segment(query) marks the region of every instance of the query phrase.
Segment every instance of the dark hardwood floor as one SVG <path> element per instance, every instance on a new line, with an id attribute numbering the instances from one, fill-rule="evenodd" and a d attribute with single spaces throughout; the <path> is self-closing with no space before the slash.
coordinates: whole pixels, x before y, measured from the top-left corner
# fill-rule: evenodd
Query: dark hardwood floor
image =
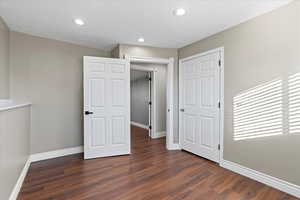
<path id="1" fill-rule="evenodd" d="M 183 151 L 167 151 L 165 148 L 165 139 L 149 139 L 145 130 L 136 127 L 132 127 L 132 154 L 129 156 L 124 156 L 87 160 L 83 160 L 82 154 L 80 154 L 42 161 L 31 164 L 30 169 L 18 198 L 20 200 L 62 200 L 66 199 L 79 200 L 159 200 L 219 200 L 223 199 L 232 200 L 295 200 L 297 199 L 265 185 L 224 169 L 212 162 Z"/>

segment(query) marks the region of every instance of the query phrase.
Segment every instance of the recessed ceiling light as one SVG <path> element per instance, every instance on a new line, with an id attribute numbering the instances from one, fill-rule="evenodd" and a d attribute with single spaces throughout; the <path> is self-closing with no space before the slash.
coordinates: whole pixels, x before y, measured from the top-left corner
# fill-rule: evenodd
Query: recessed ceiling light
<path id="1" fill-rule="evenodd" d="M 85 24 L 83 20 L 78 18 L 74 20 L 75 24 L 79 25 L 80 26 L 84 25 Z"/>
<path id="2" fill-rule="evenodd" d="M 145 41 L 144 38 L 143 39 L 142 37 L 138 39 L 138 42 L 142 42 L 141 43 Z"/>
<path id="3" fill-rule="evenodd" d="M 174 15 L 178 16 L 182 16 L 186 14 L 186 10 L 182 8 L 178 8 L 174 10 L 173 13 Z"/>

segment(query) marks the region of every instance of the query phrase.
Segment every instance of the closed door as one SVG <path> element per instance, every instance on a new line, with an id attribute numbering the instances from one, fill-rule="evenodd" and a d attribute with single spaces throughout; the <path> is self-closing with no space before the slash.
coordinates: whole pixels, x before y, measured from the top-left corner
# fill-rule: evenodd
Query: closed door
<path id="1" fill-rule="evenodd" d="M 219 163 L 219 143 L 220 139 L 219 135 L 220 131 L 219 129 L 220 125 L 220 111 L 219 107 L 220 93 L 220 51 L 208 54 L 192 57 L 188 59 L 184 59 L 180 61 L 180 78 L 179 82 L 180 86 L 180 115 L 179 113 L 180 121 L 180 144 L 182 149 Z"/>
<path id="2" fill-rule="evenodd" d="M 129 62 L 125 60 L 93 57 L 84 57 L 84 158 L 87 159 L 101 157 L 130 154 L 130 71 Z"/>

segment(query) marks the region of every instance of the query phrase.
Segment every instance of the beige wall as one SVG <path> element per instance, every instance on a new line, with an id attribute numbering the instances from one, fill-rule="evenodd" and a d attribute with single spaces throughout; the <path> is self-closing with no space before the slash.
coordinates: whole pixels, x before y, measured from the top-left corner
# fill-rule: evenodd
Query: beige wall
<path id="1" fill-rule="evenodd" d="M 177 144 L 178 142 L 178 54 L 177 49 L 167 48 L 160 48 L 144 46 L 138 46 L 122 44 L 120 45 L 119 46 L 119 54 L 120 58 L 124 58 L 125 55 L 132 56 L 150 57 L 159 58 L 171 58 L 171 57 L 175 59 L 174 64 L 174 96 L 173 94 L 174 100 L 174 140 Z"/>
<path id="2" fill-rule="evenodd" d="M 179 50 L 179 57 L 183 58 L 212 49 L 223 46 L 225 47 L 225 125 L 224 158 L 242 165 L 285 180 L 300 185 L 300 176 L 299 171 L 300 161 L 299 157 L 300 135 L 285 134 L 278 136 L 274 136 L 238 141 L 233 141 L 233 110 L 232 106 L 233 102 L 233 97 L 246 90 L 276 78 L 281 78 L 286 80 L 287 76 L 296 73 L 300 71 L 300 1 L 294 1 L 293 3 L 240 25 L 193 44 L 187 46 Z"/>
<path id="3" fill-rule="evenodd" d="M 43 152 L 72 147 L 82 145 L 83 141 L 82 110 L 83 100 L 82 68 L 83 56 L 110 56 L 110 52 L 104 52 L 99 50 L 71 44 L 69 43 L 36 37 L 16 32 L 11 32 L 10 39 L 11 97 L 15 100 L 24 100 L 32 102 L 32 116 L 31 149 L 31 153 Z"/>
<path id="4" fill-rule="evenodd" d="M 25 164 L 29 157 L 30 151 L 30 106 L 4 111 L 0 111 L 0 199 L 5 200 L 9 199 L 9 197 L 16 183 Z"/>
<path id="5" fill-rule="evenodd" d="M 1 17 L 0 18 L 0 99 L 8 99 L 9 97 L 9 30 L 7 26 Z"/>

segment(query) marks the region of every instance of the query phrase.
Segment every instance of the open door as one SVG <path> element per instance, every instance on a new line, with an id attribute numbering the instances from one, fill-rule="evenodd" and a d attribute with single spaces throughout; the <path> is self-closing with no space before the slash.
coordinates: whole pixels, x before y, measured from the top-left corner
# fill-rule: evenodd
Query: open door
<path id="1" fill-rule="evenodd" d="M 148 120 L 149 122 L 148 127 L 149 125 L 148 134 L 151 139 L 152 131 L 152 102 L 153 104 L 152 99 L 152 85 L 151 80 L 152 82 L 151 72 L 147 72 L 148 86 L 148 96 L 149 100 L 148 98 L 149 103 L 148 108 L 149 106 L 148 116 Z"/>
<path id="2" fill-rule="evenodd" d="M 130 66 L 128 60 L 93 57 L 84 57 L 84 159 L 130 154 Z"/>

